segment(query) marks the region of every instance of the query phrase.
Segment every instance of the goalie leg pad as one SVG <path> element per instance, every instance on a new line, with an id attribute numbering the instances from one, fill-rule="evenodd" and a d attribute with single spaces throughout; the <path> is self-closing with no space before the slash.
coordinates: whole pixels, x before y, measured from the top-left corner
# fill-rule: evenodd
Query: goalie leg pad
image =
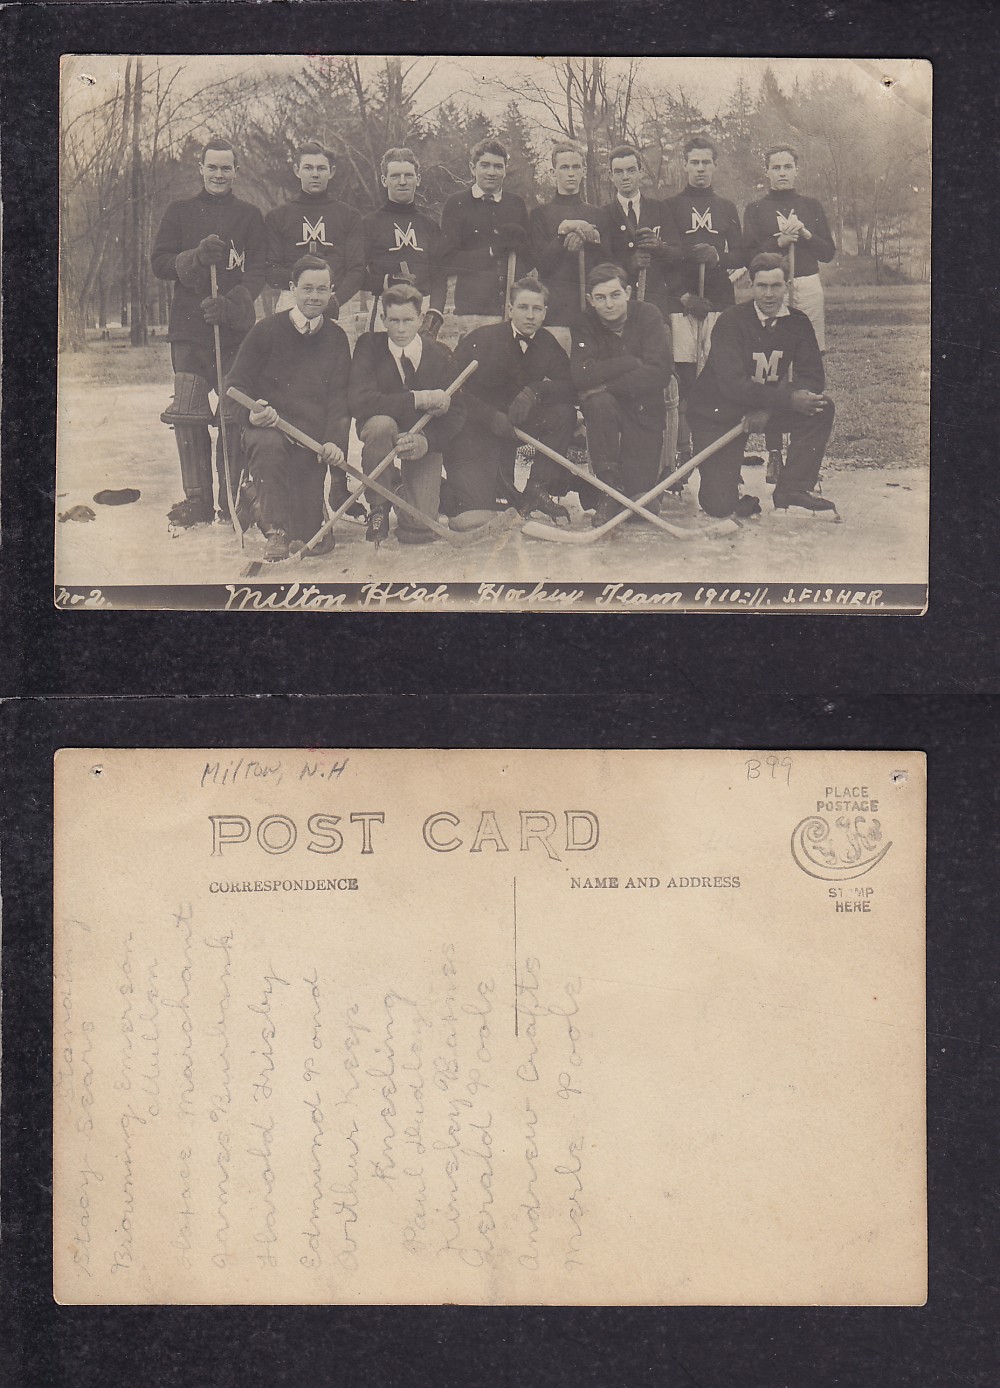
<path id="1" fill-rule="evenodd" d="M 173 428 L 180 461 L 182 485 L 186 499 L 212 505 L 212 472 L 211 441 L 206 425 L 178 424 Z"/>
<path id="2" fill-rule="evenodd" d="M 176 372 L 174 378 L 174 394 L 170 404 L 160 417 L 162 422 L 172 426 L 206 424 L 213 422 L 214 416 L 209 404 L 207 380 L 199 374 L 188 372 Z"/>

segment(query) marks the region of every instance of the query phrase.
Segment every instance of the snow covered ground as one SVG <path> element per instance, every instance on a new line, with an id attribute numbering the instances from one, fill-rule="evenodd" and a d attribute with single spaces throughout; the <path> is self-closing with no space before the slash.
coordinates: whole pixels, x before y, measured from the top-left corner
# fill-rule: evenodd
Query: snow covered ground
<path id="1" fill-rule="evenodd" d="M 744 468 L 745 488 L 761 497 L 764 513 L 728 535 L 676 540 L 644 523 L 622 525 L 610 536 L 588 548 L 561 546 L 515 533 L 462 550 L 443 541 L 423 547 L 400 546 L 393 538 L 376 552 L 357 523 L 340 522 L 335 550 L 326 556 L 268 566 L 259 578 L 265 582 L 362 583 L 376 579 L 420 583 L 493 581 L 603 583 L 753 582 L 807 584 L 879 585 L 926 582 L 928 478 L 927 469 L 858 467 L 851 459 L 830 458 L 824 466 L 823 491 L 836 502 L 843 524 L 804 513 L 773 512 L 762 467 Z M 249 531 L 242 555 L 233 530 L 214 524 L 176 533 L 167 524 L 166 511 L 182 494 L 172 433 L 157 418 L 169 399 L 169 386 L 64 381 L 60 390 L 57 513 L 82 504 L 96 513 L 93 521 L 62 520 L 57 526 L 56 581 L 71 586 L 218 584 L 236 582 L 249 560 L 259 557 L 264 545 L 256 530 Z M 697 480 L 690 481 L 681 499 L 666 504 L 663 518 L 696 532 L 710 523 L 697 509 Z M 102 487 L 139 489 L 139 502 L 117 507 L 94 504 L 93 497 Z M 574 525 L 587 523 L 577 511 Z"/>

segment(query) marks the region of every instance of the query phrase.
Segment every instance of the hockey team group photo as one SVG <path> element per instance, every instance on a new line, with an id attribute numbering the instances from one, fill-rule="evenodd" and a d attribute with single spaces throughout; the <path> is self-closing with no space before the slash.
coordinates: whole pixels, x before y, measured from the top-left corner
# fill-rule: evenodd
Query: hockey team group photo
<path id="1" fill-rule="evenodd" d="M 56 599 L 61 606 L 252 606 L 303 591 L 348 607 L 391 606 L 432 589 L 442 606 L 601 607 L 619 601 L 728 606 L 862 604 L 918 611 L 926 604 L 929 473 L 930 67 L 914 60 L 429 57 L 119 57 L 65 58 L 61 117 Z"/>

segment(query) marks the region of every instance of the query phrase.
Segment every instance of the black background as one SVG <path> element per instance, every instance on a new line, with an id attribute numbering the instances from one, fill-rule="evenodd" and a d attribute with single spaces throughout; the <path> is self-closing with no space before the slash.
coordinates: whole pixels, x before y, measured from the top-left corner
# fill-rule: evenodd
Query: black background
<path id="1" fill-rule="evenodd" d="M 994 1387 L 1000 1380 L 997 1281 L 997 984 L 995 827 L 999 732 L 995 731 L 997 539 L 997 72 L 1000 20 L 990 4 L 747 4 L 429 3 L 23 6 L 2 14 L 4 52 L 3 661 L 0 672 L 8 769 L 3 858 L 3 1315 L 0 1378 L 5 1384 L 152 1388 L 234 1384 L 487 1385 L 558 1384 L 735 1388 Z M 930 1298 L 924 1309 L 630 1309 L 56 1308 L 51 1299 L 51 756 L 59 745 L 703 746 L 924 748 L 929 753 L 929 1056 Z M 61 52 L 426 52 L 587 52 L 930 57 L 935 65 L 933 476 L 930 612 L 925 618 L 867 616 L 162 614 L 57 612 L 51 605 L 53 540 L 58 57 Z"/>

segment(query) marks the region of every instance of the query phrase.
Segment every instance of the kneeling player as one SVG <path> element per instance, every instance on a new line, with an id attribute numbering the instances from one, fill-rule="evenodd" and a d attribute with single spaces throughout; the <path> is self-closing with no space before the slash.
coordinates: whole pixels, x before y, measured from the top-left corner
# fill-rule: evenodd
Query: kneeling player
<path id="1" fill-rule="evenodd" d="M 611 263 L 596 266 L 587 278 L 587 311 L 575 325 L 572 348 L 572 371 L 587 429 L 588 450 L 597 478 L 637 499 L 656 485 L 666 420 L 664 391 L 671 378 L 673 366 L 670 338 L 660 312 L 654 305 L 634 300 L 625 270 Z M 621 505 L 602 492 L 593 523 L 597 527 L 620 512 Z"/>
<path id="2" fill-rule="evenodd" d="M 566 490 L 560 465 L 541 454 L 535 455 L 523 494 L 514 489 L 514 471 L 518 442 L 516 427 L 565 456 L 576 425 L 575 396 L 568 357 L 551 333 L 544 328 L 549 291 L 536 278 L 528 277 L 514 282 L 510 297 L 510 321 L 480 327 L 464 337 L 455 350 L 453 362 L 456 374 L 475 359 L 480 365 L 465 390 L 468 422 L 448 448 L 447 463 L 451 515 L 495 510 L 498 491 L 506 494 L 524 516 L 536 510 L 555 520 L 569 519 L 568 512 L 552 498 Z"/>
<path id="3" fill-rule="evenodd" d="M 802 311 L 787 308 L 786 298 L 788 267 L 781 255 L 766 253 L 755 256 L 750 265 L 753 300 L 724 311 L 716 324 L 707 364 L 692 388 L 689 407 L 694 449 L 699 452 L 747 415 L 753 432 L 772 427 L 791 435 L 787 462 L 772 497 L 775 508 L 799 507 L 813 511 L 836 511 L 832 501 L 813 493 L 833 424 L 835 406 L 826 396 L 823 364 L 811 323 Z M 702 465 L 699 499 L 702 509 L 712 516 L 751 515 L 760 510 L 758 498 L 739 494 L 744 439 L 738 437 Z"/>
<path id="4" fill-rule="evenodd" d="M 438 515 L 442 472 L 442 446 L 461 429 L 466 415 L 463 400 L 449 396 L 445 390 L 458 373 L 446 348 L 421 334 L 422 294 L 414 285 L 398 284 L 390 286 L 382 296 L 385 331 L 365 333 L 357 342 L 350 376 L 349 402 L 363 446 L 362 467 L 368 474 L 396 447 L 401 466 L 401 497 L 435 521 Z M 436 534 L 402 511 L 397 516 L 397 539 L 403 543 L 419 544 L 433 542 Z M 373 493 L 367 538 L 379 544 L 389 533 L 389 504 Z M 429 411 L 435 416 L 421 433 L 409 432 L 420 415 Z M 395 470 L 387 470 L 381 479 L 386 487 L 395 485 Z"/>
<path id="5" fill-rule="evenodd" d="M 255 491 L 255 518 L 268 543 L 263 557 L 271 562 L 288 558 L 290 541 L 308 541 L 323 526 L 324 488 L 329 465 L 345 461 L 349 434 L 348 385 L 351 356 L 346 333 L 324 315 L 332 296 L 330 268 L 324 259 L 304 255 L 292 268 L 289 287 L 295 306 L 255 325 L 242 344 L 227 382 L 256 400 L 254 411 L 229 402 L 243 426 L 242 445 Z M 324 444 L 322 458 L 290 439 L 275 427 L 279 415 Z M 345 473 L 334 466 L 331 493 L 336 502 L 347 498 Z M 332 531 L 310 553 L 326 553 L 333 547 Z"/>

